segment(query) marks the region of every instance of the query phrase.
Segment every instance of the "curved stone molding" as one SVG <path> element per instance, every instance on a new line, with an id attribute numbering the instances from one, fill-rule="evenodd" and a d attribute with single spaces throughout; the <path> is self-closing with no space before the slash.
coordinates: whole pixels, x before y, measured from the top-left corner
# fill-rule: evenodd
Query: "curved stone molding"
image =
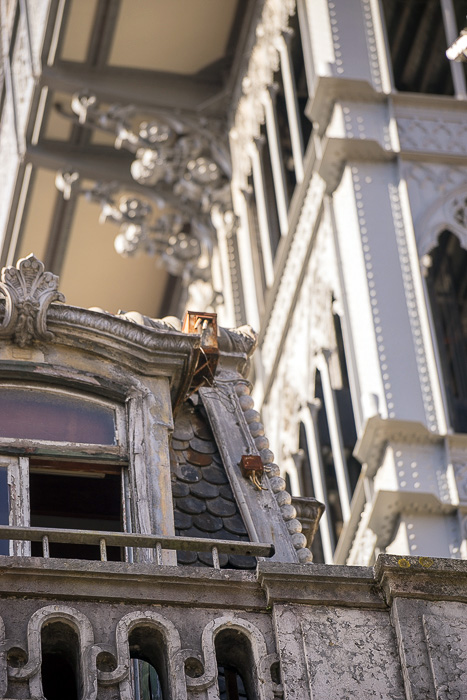
<path id="1" fill-rule="evenodd" d="M 254 351 L 257 345 L 257 334 L 250 325 L 245 325 L 240 327 L 231 329 L 219 328 L 219 349 L 225 353 L 244 353 L 248 357 L 250 357 Z"/>
<path id="2" fill-rule="evenodd" d="M 133 700 L 134 696 L 129 677 L 130 667 L 129 636 L 132 630 L 141 625 L 154 627 L 163 635 L 167 657 L 167 671 L 172 700 L 186 700 L 187 696 L 181 652 L 181 646 L 180 635 L 174 624 L 161 615 L 151 611 L 142 612 L 136 611 L 126 615 L 118 622 L 116 632 L 117 668 L 112 672 L 100 671 L 96 674 L 101 685 L 119 684 L 121 700 Z"/>
<path id="3" fill-rule="evenodd" d="M 73 627 L 78 634 L 80 647 L 81 668 L 83 689 L 81 699 L 86 700 L 94 700 L 97 696 L 96 659 L 99 649 L 94 644 L 94 633 L 89 619 L 75 608 L 61 605 L 52 605 L 40 609 L 34 613 L 29 620 L 27 633 L 28 647 L 28 663 L 21 668 L 8 668 L 8 675 L 11 679 L 20 680 L 28 680 L 31 697 L 43 699 L 41 672 L 42 653 L 41 644 L 41 631 L 44 624 L 56 621 L 62 622 Z"/>
<path id="4" fill-rule="evenodd" d="M 266 643 L 263 636 L 257 627 L 248 621 L 233 614 L 227 614 L 208 623 L 205 627 L 202 634 L 202 646 L 204 661 L 204 674 L 197 678 L 187 678 L 187 685 L 190 690 L 197 692 L 214 686 L 217 693 L 212 697 L 219 697 L 217 662 L 215 648 L 215 639 L 218 633 L 224 630 L 235 630 L 245 635 L 248 639 L 251 645 L 254 663 L 257 673 L 257 692 L 259 700 L 269 700 L 276 696 L 276 688 L 272 682 L 270 670 L 272 664 L 278 661 L 278 656 L 274 654 L 268 654 Z M 184 654 L 190 653 L 190 650 L 184 650 Z"/>
<path id="5" fill-rule="evenodd" d="M 63 294 L 58 291 L 58 277 L 50 272 L 45 272 L 44 264 L 32 254 L 18 261 L 16 268 L 11 266 L 2 269 L 0 285 L 0 290 L 5 298 L 5 307 L 3 321 L 0 327 L 0 338 L 12 338 L 15 343 L 22 347 L 32 344 L 35 339 L 49 341 L 53 339 L 53 334 L 46 328 L 46 319 L 48 308 L 53 301 L 65 301 Z"/>

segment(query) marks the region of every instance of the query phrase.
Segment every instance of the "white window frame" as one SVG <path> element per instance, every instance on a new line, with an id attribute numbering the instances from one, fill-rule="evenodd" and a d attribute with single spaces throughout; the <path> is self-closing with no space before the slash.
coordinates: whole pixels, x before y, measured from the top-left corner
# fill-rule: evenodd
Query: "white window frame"
<path id="1" fill-rule="evenodd" d="M 30 527 L 30 450 L 34 448 L 34 456 L 40 458 L 55 458 L 60 457 L 62 461 L 70 460 L 70 464 L 79 459 L 85 462 L 106 463 L 113 462 L 121 467 L 121 490 L 123 525 L 125 532 L 132 532 L 132 522 L 129 467 L 129 455 L 126 465 L 121 459 L 128 454 L 127 422 L 125 406 L 87 393 L 61 387 L 51 387 L 40 384 L 17 381 L 8 381 L 1 384 L 1 389 L 12 388 L 27 389 L 52 395 L 70 396 L 85 401 L 110 408 L 114 414 L 115 435 L 116 445 L 104 445 L 89 443 L 73 443 L 57 441 L 0 437 L 0 467 L 7 468 L 7 477 L 9 506 L 9 526 Z M 10 540 L 10 556 L 31 556 L 31 542 Z M 25 454 L 7 454 L 12 447 L 17 451 L 24 450 Z M 130 562 L 134 554 L 127 547 L 126 558 Z M 68 446 L 70 455 L 65 452 Z"/>

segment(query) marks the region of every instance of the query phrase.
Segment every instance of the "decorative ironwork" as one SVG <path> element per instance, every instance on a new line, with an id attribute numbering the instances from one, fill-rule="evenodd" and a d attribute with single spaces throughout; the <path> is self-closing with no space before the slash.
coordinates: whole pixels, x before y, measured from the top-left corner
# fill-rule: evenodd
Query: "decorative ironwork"
<path id="1" fill-rule="evenodd" d="M 94 95 L 79 93 L 72 96 L 71 113 L 56 105 L 61 114 L 91 129 L 98 129 L 115 135 L 115 149 L 125 149 L 135 155 L 129 170 L 136 184 L 148 187 L 148 199 L 156 201 L 160 213 L 148 202 L 139 197 L 121 195 L 121 185 L 115 182 L 101 183 L 79 191 L 100 204 L 102 211 L 101 221 L 109 220 L 118 225 L 120 229 L 115 241 L 115 248 L 122 256 L 131 256 L 139 252 L 158 256 L 172 274 L 183 277 L 187 282 L 197 279 L 208 280 L 210 276 L 210 261 L 215 238 L 215 230 L 211 216 L 213 210 L 231 211 L 230 181 L 231 167 L 223 123 L 217 120 L 186 114 L 174 116 L 162 110 L 148 119 L 139 121 L 136 107 L 113 104 L 106 108 L 102 107 Z M 70 197 L 73 188 L 79 187 L 79 173 L 63 172 L 57 175 L 56 184 L 66 199 Z"/>

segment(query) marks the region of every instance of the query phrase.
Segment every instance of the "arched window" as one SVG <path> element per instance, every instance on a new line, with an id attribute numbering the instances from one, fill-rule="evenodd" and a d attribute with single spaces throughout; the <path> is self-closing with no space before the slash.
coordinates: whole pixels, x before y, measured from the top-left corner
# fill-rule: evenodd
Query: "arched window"
<path id="1" fill-rule="evenodd" d="M 0 394 L 0 524 L 8 524 L 11 517 L 13 524 L 32 527 L 83 530 L 121 531 L 125 527 L 124 497 L 128 489 L 128 476 L 126 466 L 126 422 L 124 408 L 107 400 L 66 388 L 51 387 L 36 383 L 11 382 L 2 383 Z M 98 546 L 62 543 L 51 543 L 49 551 L 51 557 L 89 559 L 99 559 L 100 554 Z M 35 542 L 20 554 L 43 555 L 42 543 Z M 108 547 L 107 556 L 109 560 L 121 560 L 124 554 L 118 547 Z M 27 499 L 10 499 L 9 486 L 11 481 L 17 493 L 28 491 Z M 3 541 L 0 545 L 0 554 L 8 554 L 12 547 Z"/>
<path id="2" fill-rule="evenodd" d="M 163 636 L 159 630 L 149 625 L 139 625 L 129 634 L 129 641 L 130 657 L 133 661 L 132 669 L 135 694 L 135 700 L 162 700 L 169 697 L 167 666 Z"/>
<path id="3" fill-rule="evenodd" d="M 451 425 L 456 432 L 463 433 L 467 432 L 467 251 L 462 248 L 457 237 L 446 229 L 440 234 L 437 247 L 425 258 L 427 283 L 443 375 L 450 416 Z"/>
<path id="4" fill-rule="evenodd" d="M 41 632 L 42 658 L 41 675 L 42 680 L 43 694 L 46 700 L 78 700 L 82 695 L 79 639 L 76 630 L 68 624 L 58 621 L 54 621 L 43 625 Z"/>
<path id="5" fill-rule="evenodd" d="M 220 695 L 220 700 L 257 700 L 257 694 L 255 688 L 255 667 L 250 643 L 247 637 L 238 630 L 223 629 L 216 635 L 215 646 L 218 669 L 218 679 Z"/>

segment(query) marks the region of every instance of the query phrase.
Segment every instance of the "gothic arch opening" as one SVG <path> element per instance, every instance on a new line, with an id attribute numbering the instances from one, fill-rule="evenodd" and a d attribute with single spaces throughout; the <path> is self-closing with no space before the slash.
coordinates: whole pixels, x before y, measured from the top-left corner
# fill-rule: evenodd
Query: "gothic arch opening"
<path id="1" fill-rule="evenodd" d="M 164 700 L 170 697 L 168 683 L 167 662 L 163 634 L 153 626 L 143 624 L 136 627 L 130 632 L 129 641 L 130 658 L 133 660 L 132 669 L 135 700 Z"/>
<path id="2" fill-rule="evenodd" d="M 459 433 L 467 433 L 467 251 L 462 248 L 458 238 L 450 230 L 445 230 L 438 236 L 438 244 L 425 259 L 427 283 L 435 331 L 442 368 L 445 389 L 452 428 Z"/>
<path id="3" fill-rule="evenodd" d="M 215 646 L 218 669 L 218 679 L 220 695 L 220 700 L 257 700 L 257 695 L 255 687 L 255 666 L 250 642 L 246 635 L 237 630 L 229 629 L 222 629 L 217 634 L 215 640 Z"/>
<path id="4" fill-rule="evenodd" d="M 43 624 L 41 631 L 42 659 L 41 674 L 43 693 L 46 700 L 80 700 L 82 693 L 80 659 L 80 644 L 77 632 L 71 625 L 59 620 Z"/>

